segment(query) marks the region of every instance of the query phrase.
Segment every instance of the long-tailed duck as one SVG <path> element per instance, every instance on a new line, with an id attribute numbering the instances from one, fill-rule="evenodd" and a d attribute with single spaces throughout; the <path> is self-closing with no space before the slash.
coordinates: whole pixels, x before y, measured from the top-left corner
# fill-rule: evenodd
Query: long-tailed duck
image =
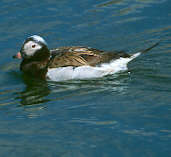
<path id="1" fill-rule="evenodd" d="M 149 48 L 131 55 L 121 51 L 106 52 L 104 51 L 88 47 L 78 46 L 66 47 L 62 47 L 55 49 L 49 50 L 45 41 L 41 36 L 34 35 L 27 38 L 24 42 L 22 46 L 20 51 L 13 58 L 23 59 L 20 65 L 20 70 L 27 74 L 38 78 L 45 79 L 49 79 L 55 81 L 59 81 L 73 79 L 83 79 L 101 77 L 106 75 L 115 73 L 127 69 L 127 63 L 134 59 L 142 53 L 146 52 L 158 45 L 158 43 L 154 44 Z"/>

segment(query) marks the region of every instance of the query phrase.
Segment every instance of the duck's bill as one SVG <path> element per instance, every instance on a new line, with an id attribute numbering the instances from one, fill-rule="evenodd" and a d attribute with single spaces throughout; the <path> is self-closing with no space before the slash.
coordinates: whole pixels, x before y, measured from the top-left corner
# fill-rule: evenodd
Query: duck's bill
<path id="1" fill-rule="evenodd" d="M 19 51 L 17 54 L 13 56 L 13 58 L 20 59 L 22 59 L 21 53 Z"/>

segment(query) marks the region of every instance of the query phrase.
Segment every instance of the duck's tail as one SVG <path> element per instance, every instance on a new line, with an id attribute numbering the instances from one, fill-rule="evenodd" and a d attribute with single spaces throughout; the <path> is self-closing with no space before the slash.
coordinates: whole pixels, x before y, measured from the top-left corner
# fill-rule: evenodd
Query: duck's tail
<path id="1" fill-rule="evenodd" d="M 154 44 L 150 47 L 144 50 L 139 51 L 139 52 L 144 53 L 145 53 L 149 51 L 155 47 L 159 45 L 160 41 Z"/>
<path id="2" fill-rule="evenodd" d="M 159 45 L 160 42 L 158 42 L 154 44 L 150 47 L 146 49 L 142 50 L 139 51 L 135 53 L 130 57 L 131 59 L 132 60 L 144 53 L 148 52 L 149 51 L 155 47 Z"/>

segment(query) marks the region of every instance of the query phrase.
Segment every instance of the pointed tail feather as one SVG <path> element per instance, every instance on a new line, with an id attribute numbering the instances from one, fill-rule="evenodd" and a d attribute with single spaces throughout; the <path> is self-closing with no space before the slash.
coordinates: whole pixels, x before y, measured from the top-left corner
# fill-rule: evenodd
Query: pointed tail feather
<path id="1" fill-rule="evenodd" d="M 145 53 L 149 51 L 155 47 L 159 45 L 160 42 L 158 42 L 154 44 L 150 47 L 144 50 L 140 51 L 141 53 Z"/>
<path id="2" fill-rule="evenodd" d="M 137 52 L 133 54 L 130 58 L 131 60 L 130 61 L 136 58 L 142 54 L 143 53 L 145 53 L 149 51 L 155 47 L 159 45 L 160 42 L 158 42 L 152 45 L 152 46 L 148 48 Z"/>

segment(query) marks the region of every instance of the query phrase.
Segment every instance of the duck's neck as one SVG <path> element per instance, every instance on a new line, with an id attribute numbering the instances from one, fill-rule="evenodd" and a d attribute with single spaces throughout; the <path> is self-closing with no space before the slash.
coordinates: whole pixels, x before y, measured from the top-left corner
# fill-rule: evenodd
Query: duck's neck
<path id="1" fill-rule="evenodd" d="M 50 58 L 50 54 L 46 55 L 48 56 L 39 57 L 41 58 L 34 57 L 30 59 L 23 59 L 23 60 L 20 66 L 20 70 L 24 72 L 24 73 L 30 75 L 28 76 L 32 75 L 30 76 L 37 78 L 45 79 L 47 71 L 48 65 Z"/>

